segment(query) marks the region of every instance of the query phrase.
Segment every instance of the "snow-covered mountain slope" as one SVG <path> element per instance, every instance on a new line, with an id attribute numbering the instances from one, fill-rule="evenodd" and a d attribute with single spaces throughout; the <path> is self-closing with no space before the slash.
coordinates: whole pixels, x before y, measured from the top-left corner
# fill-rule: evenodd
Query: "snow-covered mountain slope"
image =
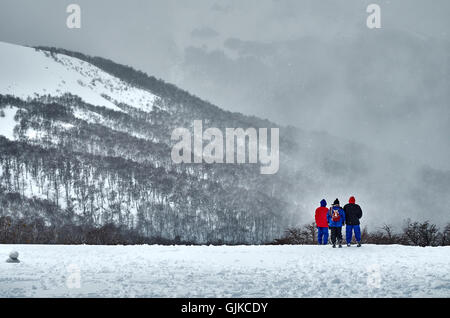
<path id="1" fill-rule="evenodd" d="M 112 246 L 0 245 L 0 257 L 6 258 L 10 250 L 18 250 L 21 264 L 0 263 L 0 297 L 239 297 L 321 297 L 450 297 L 450 247 L 416 247 L 392 245 L 388 246 L 364 245 L 361 249 L 357 247 L 334 249 L 329 246 L 150 246 Z M 73 279 L 74 274 L 81 273 L 79 286 Z"/>
<path id="2" fill-rule="evenodd" d="M 148 91 L 134 87 L 88 63 L 75 58 L 59 54 L 52 54 L 32 48 L 0 42 L 0 94 L 7 95 L 12 95 L 23 99 L 32 98 L 42 95 L 61 96 L 68 93 L 78 96 L 88 103 L 97 106 L 103 106 L 116 111 L 122 111 L 116 104 L 123 103 L 147 111 L 151 110 L 158 97 Z"/>

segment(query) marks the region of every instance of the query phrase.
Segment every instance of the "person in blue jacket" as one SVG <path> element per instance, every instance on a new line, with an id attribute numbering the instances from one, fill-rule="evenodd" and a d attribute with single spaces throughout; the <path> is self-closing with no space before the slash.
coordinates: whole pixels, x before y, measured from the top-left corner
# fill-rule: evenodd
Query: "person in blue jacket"
<path id="1" fill-rule="evenodd" d="M 344 210 L 340 207 L 340 203 L 337 198 L 333 203 L 332 207 L 330 207 L 327 217 L 328 222 L 331 233 L 331 241 L 333 245 L 333 248 L 336 248 L 336 241 L 339 245 L 339 248 L 342 248 L 342 226 L 345 225 L 345 214 Z"/>

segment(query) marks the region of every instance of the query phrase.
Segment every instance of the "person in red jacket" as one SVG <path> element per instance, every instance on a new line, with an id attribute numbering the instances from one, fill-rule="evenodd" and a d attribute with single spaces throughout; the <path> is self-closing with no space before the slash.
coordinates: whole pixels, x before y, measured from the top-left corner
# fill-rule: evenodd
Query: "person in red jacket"
<path id="1" fill-rule="evenodd" d="M 328 243 L 328 225 L 327 214 L 328 212 L 327 203 L 325 199 L 323 199 L 320 203 L 320 207 L 316 209 L 315 214 L 315 219 L 318 230 L 318 241 L 319 245 L 327 245 Z"/>

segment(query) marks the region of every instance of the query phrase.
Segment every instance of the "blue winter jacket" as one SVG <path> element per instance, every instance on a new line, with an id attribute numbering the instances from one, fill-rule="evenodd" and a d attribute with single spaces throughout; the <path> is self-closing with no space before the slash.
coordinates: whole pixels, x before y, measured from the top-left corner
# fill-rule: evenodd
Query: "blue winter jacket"
<path id="1" fill-rule="evenodd" d="M 345 213 L 343 209 L 339 206 L 334 206 L 332 207 L 331 207 L 327 215 L 327 219 L 328 221 L 329 227 L 342 227 L 345 222 Z M 331 209 L 336 210 L 339 212 L 340 216 L 340 220 L 336 222 L 332 221 L 332 214 Z"/>

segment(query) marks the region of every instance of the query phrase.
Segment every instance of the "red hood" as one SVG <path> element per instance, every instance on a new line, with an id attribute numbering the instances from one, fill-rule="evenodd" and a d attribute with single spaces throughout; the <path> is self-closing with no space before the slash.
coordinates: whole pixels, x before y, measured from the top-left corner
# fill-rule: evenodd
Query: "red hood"
<path id="1" fill-rule="evenodd" d="M 352 196 L 351 198 L 350 196 L 349 203 L 354 204 L 355 204 L 356 200 L 355 201 L 355 197 Z"/>

